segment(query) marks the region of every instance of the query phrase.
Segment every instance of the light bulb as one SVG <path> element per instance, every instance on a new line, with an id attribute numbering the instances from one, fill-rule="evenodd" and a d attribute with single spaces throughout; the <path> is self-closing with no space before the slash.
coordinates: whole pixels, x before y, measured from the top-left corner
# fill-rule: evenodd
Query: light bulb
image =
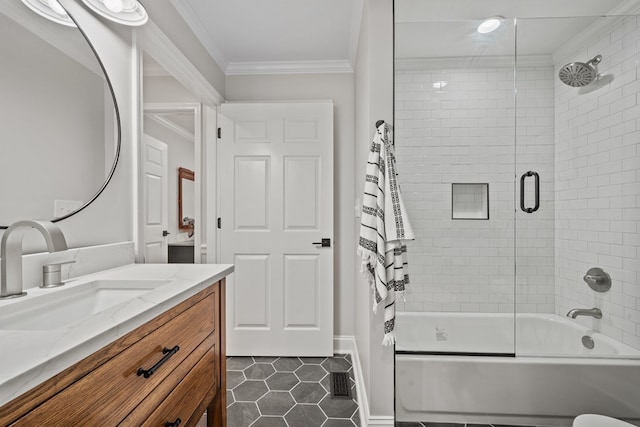
<path id="1" fill-rule="evenodd" d="M 123 0 L 103 0 L 104 6 L 112 12 L 117 13 L 122 12 L 124 5 Z"/>
<path id="2" fill-rule="evenodd" d="M 436 89 L 440 90 L 444 88 L 447 84 L 447 82 L 445 81 L 437 81 L 432 84 L 432 85 L 434 89 Z"/>
<path id="3" fill-rule="evenodd" d="M 477 28 L 477 32 L 483 34 L 492 32 L 499 28 L 501 24 L 500 20 L 496 18 L 489 18 L 482 22 Z"/>
<path id="4" fill-rule="evenodd" d="M 57 0 L 47 0 L 47 3 L 50 8 L 57 14 L 66 16 L 68 14 L 67 13 Z"/>

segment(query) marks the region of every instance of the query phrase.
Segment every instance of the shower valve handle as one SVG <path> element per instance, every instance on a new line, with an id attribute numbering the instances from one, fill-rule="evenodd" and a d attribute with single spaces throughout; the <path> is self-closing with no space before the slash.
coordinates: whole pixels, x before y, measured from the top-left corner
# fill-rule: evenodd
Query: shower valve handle
<path id="1" fill-rule="evenodd" d="M 606 278 L 602 276 L 596 275 L 590 275 L 588 274 L 583 277 L 583 280 L 589 284 L 596 284 L 604 282 Z"/>

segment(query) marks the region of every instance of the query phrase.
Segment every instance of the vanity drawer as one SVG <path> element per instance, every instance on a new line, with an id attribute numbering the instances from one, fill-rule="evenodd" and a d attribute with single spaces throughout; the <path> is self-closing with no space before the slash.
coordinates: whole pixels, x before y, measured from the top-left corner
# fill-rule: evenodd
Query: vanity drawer
<path id="1" fill-rule="evenodd" d="M 194 413 L 208 394 L 215 374 L 215 352 L 211 348 L 191 371 L 175 388 L 167 398 L 163 400 L 153 413 L 140 424 L 133 424 L 131 425 L 154 426 L 164 426 L 166 422 L 173 423 L 179 418 L 181 427 L 187 425 L 189 420 L 193 418 Z M 217 387 L 217 381 L 212 387 Z M 198 419 L 201 414 L 196 414 Z"/>
<path id="2" fill-rule="evenodd" d="M 179 385 L 201 360 L 209 355 L 215 355 L 217 348 L 215 345 L 215 336 L 212 334 L 195 350 L 191 353 L 185 361 L 176 369 L 143 401 L 122 421 L 121 426 L 138 426 L 143 424 L 156 409 L 161 402 L 176 390 Z M 219 384 L 218 373 L 214 371 L 214 375 L 203 379 L 206 380 L 215 387 Z"/>
<path id="3" fill-rule="evenodd" d="M 57 394 L 18 420 L 17 425 L 115 425 L 130 413 L 150 393 L 179 366 L 184 363 L 190 354 L 209 336 L 217 337 L 216 324 L 217 309 L 217 292 L 214 292 L 185 311 L 141 339 L 81 379 Z M 139 368 L 148 369 L 155 365 L 157 369 L 147 378 L 137 374 Z M 179 350 L 173 354 L 163 354 L 163 348 L 173 348 L 179 345 Z M 156 366 L 164 358 L 164 364 Z"/>

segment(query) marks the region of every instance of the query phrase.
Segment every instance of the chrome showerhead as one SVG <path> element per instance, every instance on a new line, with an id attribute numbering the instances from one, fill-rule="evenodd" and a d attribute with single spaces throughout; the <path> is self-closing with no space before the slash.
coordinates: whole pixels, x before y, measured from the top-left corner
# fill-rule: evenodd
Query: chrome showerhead
<path id="1" fill-rule="evenodd" d="M 583 87 L 592 83 L 598 76 L 597 64 L 602 60 L 602 55 L 598 55 L 586 63 L 578 62 L 574 62 L 564 65 L 559 72 L 559 77 L 562 82 L 573 87 Z"/>

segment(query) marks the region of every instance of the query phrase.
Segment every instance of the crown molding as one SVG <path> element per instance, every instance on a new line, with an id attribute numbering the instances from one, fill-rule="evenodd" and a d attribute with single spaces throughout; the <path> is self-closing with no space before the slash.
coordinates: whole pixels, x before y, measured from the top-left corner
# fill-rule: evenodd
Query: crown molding
<path id="1" fill-rule="evenodd" d="M 284 61 L 262 62 L 233 62 L 229 63 L 226 71 L 226 75 L 246 75 L 269 74 L 301 74 L 324 73 L 353 73 L 353 67 L 349 60 L 331 60 L 327 61 Z"/>
<path id="2" fill-rule="evenodd" d="M 161 30 L 151 19 L 143 27 L 137 27 L 135 31 L 138 36 L 142 49 L 152 56 L 155 61 L 182 84 L 194 94 L 197 94 L 203 102 L 209 105 L 218 105 L 224 102 L 224 98 L 215 88 Z"/>
<path id="3" fill-rule="evenodd" d="M 155 113 L 145 112 L 144 116 L 164 127 L 183 138 L 193 142 L 195 139 L 195 135 L 186 129 L 172 121 L 167 119 L 165 116 L 159 113 Z"/>
<path id="4" fill-rule="evenodd" d="M 172 5 L 177 11 L 182 18 L 191 29 L 203 45 L 204 47 L 225 74 L 229 63 L 222 51 L 216 44 L 198 17 L 198 15 L 189 4 L 189 3 L 183 0 L 169 0 Z"/>

